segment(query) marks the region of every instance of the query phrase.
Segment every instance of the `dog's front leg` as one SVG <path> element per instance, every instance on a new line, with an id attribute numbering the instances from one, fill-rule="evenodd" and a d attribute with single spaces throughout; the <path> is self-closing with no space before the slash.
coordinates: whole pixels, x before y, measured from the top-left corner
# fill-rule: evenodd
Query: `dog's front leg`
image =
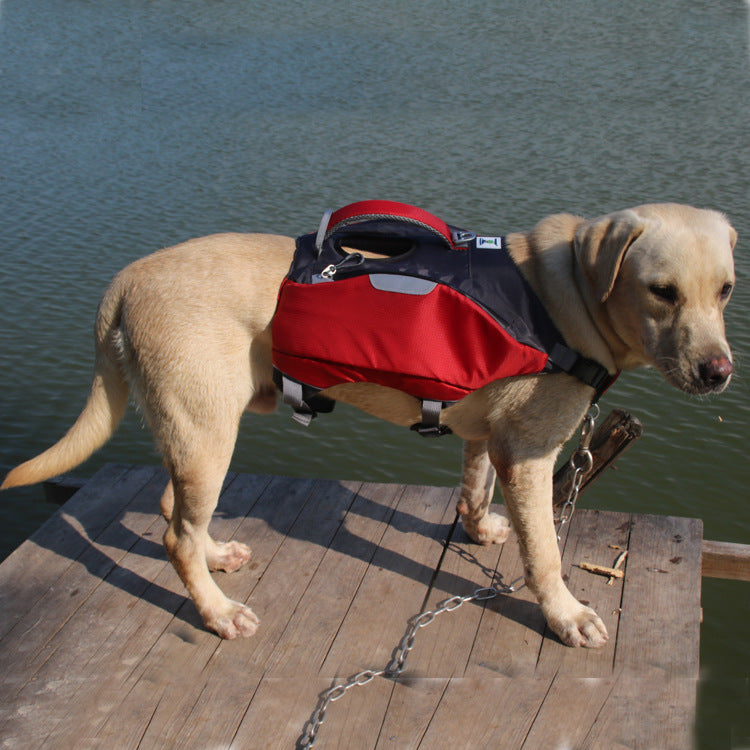
<path id="1" fill-rule="evenodd" d="M 456 510 L 461 515 L 464 528 L 471 539 L 480 544 L 505 543 L 509 533 L 509 521 L 503 516 L 488 511 L 495 489 L 496 474 L 487 452 L 487 440 L 466 440 L 464 444 L 461 494 Z"/>
<path id="2" fill-rule="evenodd" d="M 567 646 L 602 647 L 608 638 L 606 627 L 594 611 L 576 600 L 564 584 L 561 574 L 561 561 L 554 524 L 552 500 L 552 480 L 555 455 L 536 458 L 511 458 L 510 451 L 497 447 L 490 447 L 490 457 L 496 470 L 513 526 L 518 536 L 527 584 L 536 597 L 550 627 Z"/>

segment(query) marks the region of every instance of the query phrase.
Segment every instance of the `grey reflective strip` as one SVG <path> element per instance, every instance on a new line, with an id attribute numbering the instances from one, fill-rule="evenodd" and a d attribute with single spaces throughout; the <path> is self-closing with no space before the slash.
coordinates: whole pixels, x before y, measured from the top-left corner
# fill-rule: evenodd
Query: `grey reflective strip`
<path id="1" fill-rule="evenodd" d="M 330 219 L 333 212 L 330 209 L 325 211 L 321 219 L 321 220 L 316 237 L 315 245 L 318 255 L 320 254 Z"/>
<path id="2" fill-rule="evenodd" d="M 304 402 L 302 396 L 303 393 L 301 384 L 291 380 L 285 376 L 282 376 L 282 384 L 283 402 L 291 406 L 296 409 L 304 407 Z"/>
<path id="3" fill-rule="evenodd" d="M 415 277 L 392 274 L 371 274 L 369 277 L 371 283 L 374 288 L 382 291 L 395 292 L 404 294 L 424 296 L 428 294 L 437 286 L 437 282 Z"/>
<path id="4" fill-rule="evenodd" d="M 306 427 L 309 426 L 310 422 L 312 421 L 313 415 L 309 413 L 304 413 L 295 411 L 292 416 L 293 420 L 297 422 Z"/>
<path id="5" fill-rule="evenodd" d="M 555 365 L 559 367 L 565 372 L 569 372 L 578 360 L 579 356 L 576 352 L 556 342 L 547 358 Z"/>
<path id="6" fill-rule="evenodd" d="M 312 420 L 313 416 L 309 409 L 303 400 L 303 392 L 302 385 L 282 375 L 282 399 L 284 403 L 291 406 L 294 410 L 293 419 L 304 426 L 308 426 Z"/>
<path id="7" fill-rule="evenodd" d="M 422 427 L 437 427 L 440 423 L 440 416 L 442 408 L 442 401 L 438 401 L 422 400 Z"/>

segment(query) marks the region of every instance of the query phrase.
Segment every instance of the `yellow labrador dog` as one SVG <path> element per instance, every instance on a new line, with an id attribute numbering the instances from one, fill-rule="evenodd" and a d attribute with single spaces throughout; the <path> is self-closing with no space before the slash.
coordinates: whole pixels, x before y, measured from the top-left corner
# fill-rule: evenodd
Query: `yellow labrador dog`
<path id="1" fill-rule="evenodd" d="M 187 241 L 134 262 L 117 275 L 103 297 L 97 314 L 95 375 L 86 406 L 68 433 L 52 448 L 8 473 L 2 488 L 34 483 L 72 469 L 107 441 L 121 418 L 131 390 L 159 443 L 171 479 L 160 504 L 169 525 L 163 540 L 168 554 L 208 628 L 224 638 L 252 635 L 259 623 L 251 608 L 227 598 L 212 579 L 209 570 L 235 571 L 249 559 L 250 549 L 239 541 L 217 542 L 206 532 L 231 458 L 242 411 L 265 413 L 275 409 L 277 395 L 272 379 L 271 327 L 279 286 L 290 265 L 295 240 L 275 235 L 223 234 Z M 509 250 L 570 347 L 605 366 L 610 372 L 651 365 L 676 387 L 693 395 L 723 391 L 733 371 L 722 315 L 734 283 L 732 251 L 737 235 L 721 213 L 673 204 L 643 205 L 590 220 L 568 215 L 550 215 L 529 232 L 509 235 Z M 551 501 L 553 467 L 559 450 L 580 423 L 591 401 L 592 388 L 564 373 L 517 377 L 494 382 L 444 409 L 440 420 L 465 441 L 462 492 L 458 508 L 469 536 L 482 545 L 506 540 L 508 521 L 488 511 L 493 489 L 485 480 L 496 473 L 521 548 L 526 578 L 555 634 L 567 645 L 598 647 L 607 642 L 607 629 L 594 611 L 575 600 L 563 583 Z M 403 393 L 371 384 L 345 384 L 322 393 L 407 428 L 421 419 L 420 401 Z"/>

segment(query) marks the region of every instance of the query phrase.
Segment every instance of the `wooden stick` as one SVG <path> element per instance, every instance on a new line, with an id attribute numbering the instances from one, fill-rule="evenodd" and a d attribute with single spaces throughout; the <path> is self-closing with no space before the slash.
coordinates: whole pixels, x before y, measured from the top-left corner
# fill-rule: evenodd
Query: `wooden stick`
<path id="1" fill-rule="evenodd" d="M 593 468 L 585 478 L 579 491 L 580 493 L 618 458 L 633 441 L 643 434 L 643 425 L 637 418 L 620 409 L 615 409 L 608 416 L 595 430 L 592 439 L 590 448 L 593 458 Z M 568 459 L 556 473 L 553 480 L 553 506 L 558 507 L 565 502 L 569 494 L 574 472 Z"/>
<path id="2" fill-rule="evenodd" d="M 577 566 L 581 569 L 593 573 L 619 579 L 624 577 L 624 571 L 617 569 L 596 564 L 584 562 L 580 562 Z"/>
<path id="3" fill-rule="evenodd" d="M 627 557 L 628 553 L 628 550 L 623 550 L 617 558 L 613 567 L 616 570 L 620 570 L 623 563 Z M 607 581 L 607 585 L 613 585 L 616 576 L 610 576 L 609 580 Z"/>

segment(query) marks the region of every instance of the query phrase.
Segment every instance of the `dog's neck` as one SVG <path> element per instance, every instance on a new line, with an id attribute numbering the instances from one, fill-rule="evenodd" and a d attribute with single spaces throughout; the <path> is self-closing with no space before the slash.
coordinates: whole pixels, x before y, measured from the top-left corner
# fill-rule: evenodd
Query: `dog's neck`
<path id="1" fill-rule="evenodd" d="M 573 238 L 576 230 L 583 220 L 570 215 L 556 215 L 543 220 L 529 233 L 510 233 L 506 239 L 510 254 L 570 347 L 581 354 L 598 362 L 613 373 L 619 370 L 616 346 L 610 346 L 614 332 L 605 330 L 610 326 L 602 325 L 602 317 L 592 305 L 595 301 L 582 290 L 572 249 Z"/>

